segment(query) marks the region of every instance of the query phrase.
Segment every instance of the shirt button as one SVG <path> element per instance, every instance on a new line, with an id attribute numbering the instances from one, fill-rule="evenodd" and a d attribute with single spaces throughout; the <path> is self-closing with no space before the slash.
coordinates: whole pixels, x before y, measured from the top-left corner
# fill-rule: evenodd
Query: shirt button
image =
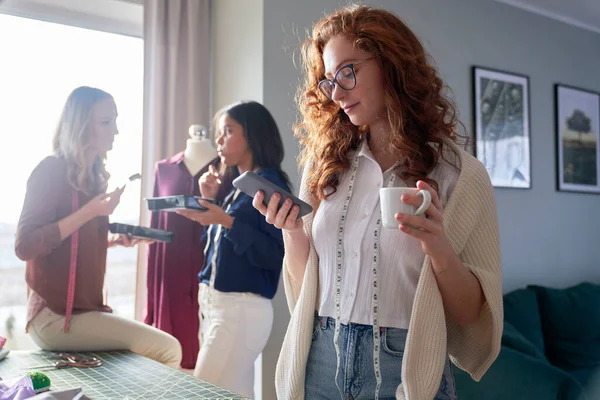
<path id="1" fill-rule="evenodd" d="M 365 215 L 364 213 L 362 219 L 365 220 L 369 217 L 369 213 L 367 212 L 365 212 Z"/>

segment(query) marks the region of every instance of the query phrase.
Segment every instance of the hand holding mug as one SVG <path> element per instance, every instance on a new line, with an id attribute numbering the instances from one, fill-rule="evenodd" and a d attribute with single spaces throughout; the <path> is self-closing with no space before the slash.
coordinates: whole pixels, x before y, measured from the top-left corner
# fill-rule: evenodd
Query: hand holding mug
<path id="1" fill-rule="evenodd" d="M 380 189 L 382 215 L 382 222 L 384 227 L 397 229 L 420 240 L 425 254 L 432 257 L 442 254 L 452 248 L 444 231 L 443 222 L 443 209 L 437 192 L 429 185 L 423 181 L 417 181 L 417 188 L 384 188 Z"/>

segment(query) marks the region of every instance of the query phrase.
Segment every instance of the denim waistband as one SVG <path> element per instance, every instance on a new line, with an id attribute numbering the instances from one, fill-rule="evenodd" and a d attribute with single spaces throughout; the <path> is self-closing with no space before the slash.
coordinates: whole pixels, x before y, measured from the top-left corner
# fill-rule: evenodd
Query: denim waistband
<path id="1" fill-rule="evenodd" d="M 315 323 L 318 323 L 322 329 L 335 329 L 335 319 L 332 317 L 328 317 L 320 316 L 315 312 Z M 340 324 L 341 327 L 351 327 L 355 330 L 365 330 L 372 331 L 374 325 L 369 325 L 356 323 L 352 323 L 346 324 Z M 384 332 L 387 330 L 395 330 L 408 332 L 408 330 L 406 329 L 391 327 L 380 327 L 380 332 Z"/>

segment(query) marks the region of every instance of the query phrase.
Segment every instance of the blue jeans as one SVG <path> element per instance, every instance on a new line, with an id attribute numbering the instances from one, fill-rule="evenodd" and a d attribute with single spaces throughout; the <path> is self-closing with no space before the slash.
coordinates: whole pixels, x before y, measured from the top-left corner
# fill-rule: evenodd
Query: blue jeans
<path id="1" fill-rule="evenodd" d="M 373 363 L 373 334 L 371 325 L 349 324 L 340 326 L 339 342 L 340 356 L 340 369 L 338 375 L 338 388 L 335 381 L 336 371 L 336 354 L 333 340 L 335 325 L 335 319 L 326 317 L 315 317 L 315 322 L 311 347 L 306 368 L 305 397 L 310 400 L 323 399 L 341 399 L 348 400 L 371 399 L 375 397 L 376 382 Z M 395 391 L 401 380 L 402 359 L 408 330 L 393 328 L 382 328 L 380 352 L 380 369 L 382 381 L 379 393 L 379 399 L 395 399 Z M 453 375 L 452 376 L 449 359 L 445 367 L 439 389 L 434 400 L 453 400 L 457 399 Z"/>

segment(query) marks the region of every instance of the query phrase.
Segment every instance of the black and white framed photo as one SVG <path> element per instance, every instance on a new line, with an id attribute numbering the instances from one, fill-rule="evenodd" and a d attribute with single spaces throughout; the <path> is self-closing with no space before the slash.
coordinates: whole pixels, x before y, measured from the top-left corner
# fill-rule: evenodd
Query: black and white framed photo
<path id="1" fill-rule="evenodd" d="M 473 66 L 475 145 L 475 155 L 485 166 L 490 176 L 493 186 L 511 188 L 531 188 L 531 166 L 529 100 L 529 80 L 527 76 Z"/>
<path id="2" fill-rule="evenodd" d="M 557 190 L 594 193 L 600 193 L 600 184 L 599 180 L 600 172 L 600 93 L 559 84 L 555 84 L 556 121 L 557 179 Z"/>

